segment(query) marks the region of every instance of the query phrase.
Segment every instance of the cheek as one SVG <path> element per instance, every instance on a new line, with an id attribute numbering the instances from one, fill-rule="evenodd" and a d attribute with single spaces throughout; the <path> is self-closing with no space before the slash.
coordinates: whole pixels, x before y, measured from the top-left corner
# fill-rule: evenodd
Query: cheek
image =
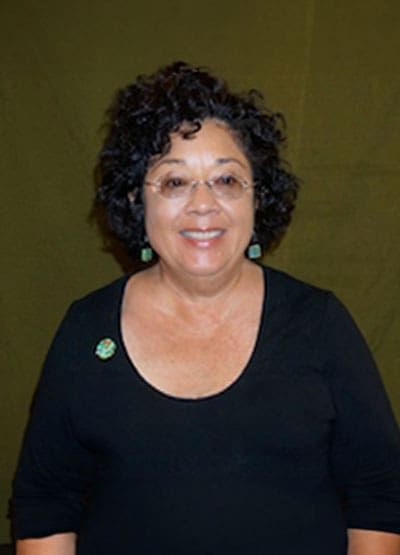
<path id="1" fill-rule="evenodd" d="M 243 240 L 247 245 L 251 240 L 253 236 L 255 225 L 255 210 L 256 208 L 253 199 L 248 208 L 243 216 L 243 223 L 242 227 L 243 231 Z"/>
<path id="2" fill-rule="evenodd" d="M 254 218 L 255 208 L 253 200 L 250 200 L 247 204 L 241 207 L 241 209 L 236 211 L 236 218 L 235 215 L 233 217 L 238 223 L 240 227 L 253 229 L 254 225 Z"/>
<path id="3" fill-rule="evenodd" d="M 174 222 L 177 216 L 177 212 L 173 205 L 169 206 L 161 203 L 155 202 L 152 199 L 145 202 L 144 209 L 144 219 L 146 232 L 149 237 L 153 237 L 155 239 L 162 239 L 163 235 L 169 230 L 173 229 Z"/>

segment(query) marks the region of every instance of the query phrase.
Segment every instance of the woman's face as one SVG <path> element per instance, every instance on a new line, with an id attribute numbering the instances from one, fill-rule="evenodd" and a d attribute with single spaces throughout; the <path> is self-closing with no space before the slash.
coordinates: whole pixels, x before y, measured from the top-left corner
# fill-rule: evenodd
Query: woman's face
<path id="1" fill-rule="evenodd" d="M 244 189 L 239 198 L 228 199 L 218 197 L 204 184 L 198 184 L 186 198 L 165 198 L 154 185 L 144 186 L 144 190 L 146 232 L 150 243 L 160 258 L 160 263 L 179 273 L 202 276 L 218 275 L 222 272 L 231 270 L 244 261 L 244 252 L 249 243 L 253 229 L 254 204 L 252 187 Z M 208 181 L 222 175 L 232 174 L 251 184 L 252 180 L 252 173 L 249 161 L 227 126 L 222 122 L 210 119 L 203 122 L 200 130 L 186 140 L 178 133 L 171 134 L 171 147 L 168 153 L 150 164 L 144 181 L 159 182 L 169 177 Z"/>

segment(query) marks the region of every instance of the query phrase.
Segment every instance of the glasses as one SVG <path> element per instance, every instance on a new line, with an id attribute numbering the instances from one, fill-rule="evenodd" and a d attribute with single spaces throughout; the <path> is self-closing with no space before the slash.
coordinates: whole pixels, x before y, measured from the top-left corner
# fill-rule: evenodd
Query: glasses
<path id="1" fill-rule="evenodd" d="M 226 200 L 238 199 L 242 196 L 243 192 L 254 186 L 245 180 L 233 174 L 224 174 L 214 178 L 203 180 L 195 180 L 189 177 L 175 176 L 164 176 L 154 180 L 146 180 L 145 185 L 156 187 L 158 193 L 166 199 L 184 199 L 189 197 L 198 185 L 206 185 L 213 194 L 217 197 Z"/>

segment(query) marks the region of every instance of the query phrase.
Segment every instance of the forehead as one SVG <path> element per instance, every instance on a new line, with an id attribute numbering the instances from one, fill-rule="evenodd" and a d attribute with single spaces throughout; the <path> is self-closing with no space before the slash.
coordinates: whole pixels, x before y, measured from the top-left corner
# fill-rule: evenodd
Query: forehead
<path id="1" fill-rule="evenodd" d="M 164 154 L 156 156 L 149 162 L 148 171 L 151 173 L 158 168 L 163 167 L 167 164 L 173 166 L 178 163 L 181 166 L 189 166 L 194 165 L 211 166 L 223 160 L 235 160 L 241 164 L 244 168 L 251 171 L 249 162 L 236 134 L 226 123 L 219 120 L 212 119 L 208 119 L 201 122 L 201 128 L 196 130 L 195 126 L 189 123 L 183 124 L 178 131 L 171 134 L 169 148 Z"/>

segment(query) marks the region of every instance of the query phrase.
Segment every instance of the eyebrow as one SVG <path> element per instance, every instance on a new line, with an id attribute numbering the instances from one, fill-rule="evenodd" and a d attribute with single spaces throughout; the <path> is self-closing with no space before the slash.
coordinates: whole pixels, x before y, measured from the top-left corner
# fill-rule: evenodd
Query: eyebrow
<path id="1" fill-rule="evenodd" d="M 167 158 L 154 163 L 153 168 L 156 168 L 164 164 L 170 165 L 179 164 L 185 165 L 186 163 L 187 162 L 183 159 L 175 158 Z M 231 158 L 217 158 L 215 162 L 219 165 L 226 164 L 233 162 L 237 163 L 238 164 L 242 167 L 246 169 L 246 167 L 239 159 L 230 157 Z"/>
<path id="2" fill-rule="evenodd" d="M 234 162 L 240 165 L 241 167 L 246 168 L 246 167 L 239 159 L 235 158 L 219 158 L 216 160 L 217 164 L 224 164 Z"/>
<path id="3" fill-rule="evenodd" d="M 166 159 L 162 159 L 157 161 L 152 164 L 148 164 L 153 170 L 161 165 L 166 164 L 170 165 L 175 164 L 185 164 L 185 160 L 184 159 L 172 158 L 168 158 Z"/>

